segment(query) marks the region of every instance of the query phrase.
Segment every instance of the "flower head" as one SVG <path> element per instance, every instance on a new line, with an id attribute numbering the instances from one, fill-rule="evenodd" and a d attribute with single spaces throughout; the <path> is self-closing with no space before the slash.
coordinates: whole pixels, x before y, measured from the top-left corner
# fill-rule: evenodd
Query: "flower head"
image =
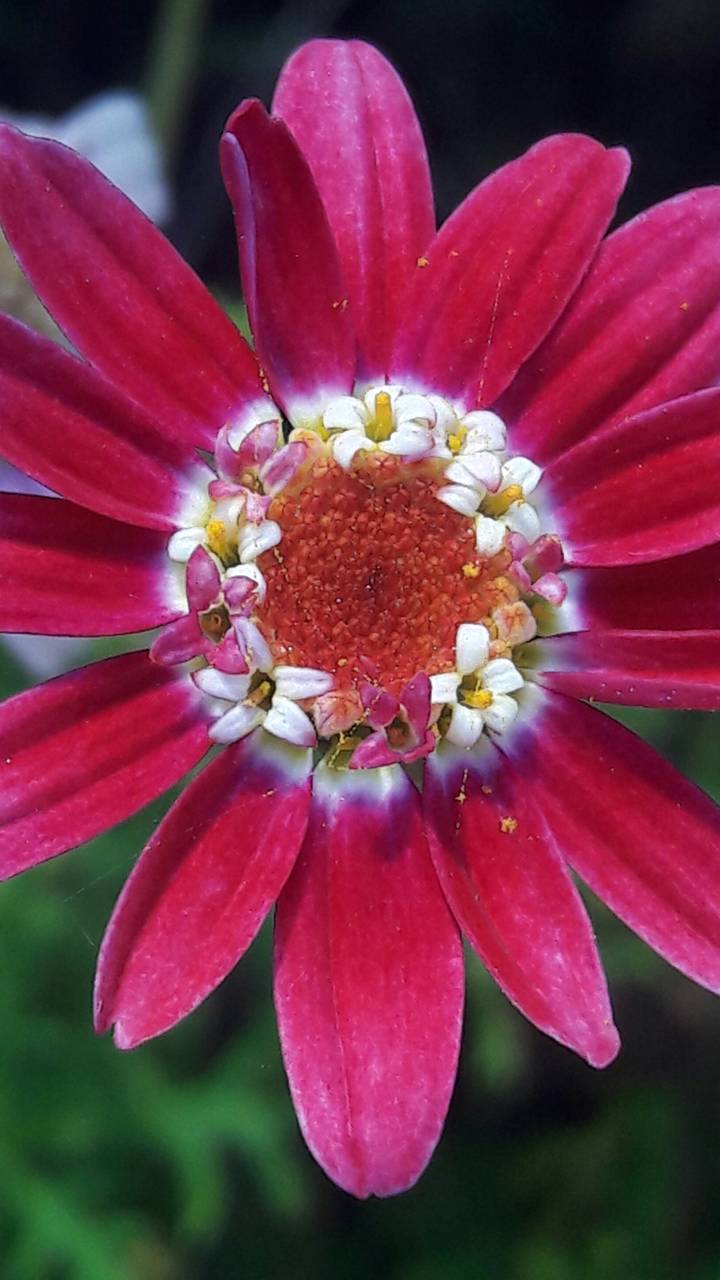
<path id="1" fill-rule="evenodd" d="M 718 810 L 639 740 L 587 703 L 598 700 L 654 706 L 716 707 L 720 510 L 718 189 L 693 192 L 657 207 L 603 240 L 628 171 L 627 154 L 574 134 L 547 139 L 482 183 L 436 234 L 425 149 L 408 96 L 388 62 L 366 44 L 318 40 L 302 47 L 283 69 L 271 113 L 252 100 L 233 113 L 222 140 L 222 168 L 234 211 L 254 353 L 158 232 L 92 168 L 65 148 L 4 129 L 0 137 L 0 216 L 20 262 L 84 361 L 6 319 L 0 321 L 0 390 L 6 455 L 64 499 L 9 494 L 0 500 L 1 623 L 7 628 L 86 635 L 163 627 L 149 651 L 100 662 L 9 701 L 1 712 L 1 869 L 8 876 L 93 836 L 179 780 L 216 743 L 223 748 L 188 785 L 141 855 L 111 918 L 98 963 L 95 1023 L 126 1049 L 174 1025 L 227 975 L 276 903 L 274 995 L 290 1088 L 306 1141 L 331 1178 L 357 1195 L 396 1193 L 418 1178 L 439 1136 L 455 1076 L 462 1008 L 461 929 L 504 991 L 535 1024 L 600 1067 L 619 1047 L 600 961 L 569 867 L 660 953 L 702 984 L 720 986 Z"/>

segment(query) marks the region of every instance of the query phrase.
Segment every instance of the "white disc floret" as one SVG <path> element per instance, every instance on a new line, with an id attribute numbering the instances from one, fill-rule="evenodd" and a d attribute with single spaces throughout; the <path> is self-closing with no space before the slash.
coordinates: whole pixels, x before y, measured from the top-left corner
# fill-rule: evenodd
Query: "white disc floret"
<path id="1" fill-rule="evenodd" d="M 359 452 L 379 452 L 397 456 L 410 461 L 430 456 L 435 448 L 435 430 L 444 410 L 438 404 L 439 398 L 409 392 L 399 385 L 372 386 L 361 396 L 340 396 L 331 401 L 322 415 L 322 427 L 328 436 L 333 459 L 347 471 Z"/>
<path id="2" fill-rule="evenodd" d="M 523 687 L 525 681 L 513 662 L 506 658 L 490 658 L 491 638 L 488 629 L 482 624 L 464 623 L 459 626 L 456 636 L 456 660 L 454 670 L 431 676 L 431 696 L 433 707 L 433 717 L 437 722 L 446 706 L 451 711 L 445 730 L 447 740 L 467 749 L 476 743 L 484 729 L 500 735 L 511 726 L 517 716 L 518 703 L 511 695 Z"/>
<path id="3" fill-rule="evenodd" d="M 294 745 L 313 747 L 318 739 L 308 709 L 314 699 L 329 692 L 334 682 L 331 674 L 320 669 L 274 664 L 269 648 L 256 625 L 244 619 L 239 639 L 251 663 L 251 673 L 241 676 L 227 676 L 207 667 L 195 672 L 193 678 L 196 684 L 210 699 L 209 708 L 215 718 L 208 735 L 217 743 L 226 744 L 239 740 L 260 725 L 269 733 Z"/>

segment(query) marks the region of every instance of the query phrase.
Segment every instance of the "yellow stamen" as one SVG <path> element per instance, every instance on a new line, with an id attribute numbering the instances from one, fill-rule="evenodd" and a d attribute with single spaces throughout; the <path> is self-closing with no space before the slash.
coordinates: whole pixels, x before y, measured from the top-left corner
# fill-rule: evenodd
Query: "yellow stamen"
<path id="1" fill-rule="evenodd" d="M 394 425 L 392 400 L 390 394 L 386 391 L 378 391 L 375 396 L 375 414 L 374 421 L 367 426 L 367 433 L 376 444 L 389 438 L 393 430 Z"/>
<path id="2" fill-rule="evenodd" d="M 469 562 L 462 565 L 462 572 L 465 577 L 469 579 L 475 579 L 479 576 L 481 571 L 479 565 Z"/>
<path id="3" fill-rule="evenodd" d="M 518 820 L 511 816 L 503 816 L 500 820 L 499 825 L 500 831 L 504 834 L 510 834 L 514 832 L 518 825 Z"/>
<path id="4" fill-rule="evenodd" d="M 258 706 L 272 693 L 272 685 L 270 681 L 266 680 L 262 680 L 255 689 L 248 693 L 244 701 L 247 705 Z"/>
<path id="5" fill-rule="evenodd" d="M 453 455 L 457 455 L 462 447 L 467 435 L 467 428 L 458 423 L 456 431 L 449 435 L 447 439 L 447 443 Z"/>
<path id="6" fill-rule="evenodd" d="M 488 708 L 492 703 L 493 699 L 493 695 L 491 691 L 486 689 L 478 689 L 474 691 L 462 691 L 462 702 L 473 709 L 484 710 Z"/>
<path id="7" fill-rule="evenodd" d="M 486 497 L 482 508 L 486 514 L 492 516 L 499 516 L 505 514 L 511 505 L 516 501 L 522 501 L 524 497 L 522 486 L 518 484 L 512 484 L 498 494 L 491 494 Z"/>
<path id="8" fill-rule="evenodd" d="M 208 546 L 220 559 L 225 560 L 229 559 L 231 554 L 232 549 L 225 524 L 222 520 L 216 519 L 211 519 L 206 526 L 206 533 Z"/>

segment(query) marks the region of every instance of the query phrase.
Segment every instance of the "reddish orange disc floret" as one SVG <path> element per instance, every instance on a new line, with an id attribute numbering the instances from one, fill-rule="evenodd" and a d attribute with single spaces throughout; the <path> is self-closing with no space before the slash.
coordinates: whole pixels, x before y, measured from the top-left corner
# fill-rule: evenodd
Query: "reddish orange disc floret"
<path id="1" fill-rule="evenodd" d="M 282 526 L 282 543 L 262 556 L 259 563 L 267 582 L 267 597 L 260 617 L 277 661 L 320 668 L 334 673 L 341 688 L 355 683 L 364 658 L 375 664 L 381 684 L 395 692 L 419 670 L 431 674 L 453 668 L 456 630 L 461 622 L 486 620 L 492 608 L 507 598 L 498 577 L 508 559 L 480 560 L 475 549 L 473 522 L 448 508 L 436 498 L 437 482 L 430 467 L 409 469 L 394 459 L 373 455 L 362 468 L 347 473 L 327 458 L 315 463 L 302 488 L 275 499 L 268 515 Z"/>

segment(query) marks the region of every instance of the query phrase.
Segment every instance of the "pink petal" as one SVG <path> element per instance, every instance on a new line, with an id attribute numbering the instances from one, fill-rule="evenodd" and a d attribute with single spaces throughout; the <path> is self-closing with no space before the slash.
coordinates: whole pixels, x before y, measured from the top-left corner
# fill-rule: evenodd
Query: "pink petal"
<path id="1" fill-rule="evenodd" d="M 592 431 L 714 383 L 720 374 L 720 242 L 716 233 L 720 216 L 720 187 L 688 192 L 648 210 L 609 237 L 561 321 L 520 374 L 498 409 L 512 426 L 512 447 L 543 464 Z"/>
<path id="2" fill-rule="evenodd" d="M 386 729 L 381 729 L 363 740 L 355 749 L 349 763 L 349 769 L 370 769 L 400 763 L 408 764 L 426 757 L 435 748 L 436 738 L 432 731 L 428 730 L 418 742 L 398 746 L 390 744 Z"/>
<path id="3" fill-rule="evenodd" d="M 130 652 L 64 675 L 6 701 L 0 708 L 0 878 L 7 878 L 84 842 L 137 811 L 182 777 L 202 756 L 209 746 L 203 705 L 192 682 L 150 662 L 146 652 Z"/>
<path id="4" fill-rule="evenodd" d="M 95 1022 L 98 1033 L 115 1024 L 115 1043 L 126 1050 L 168 1029 L 188 1014 L 226 977 L 250 944 L 285 883 L 304 837 L 309 812 L 311 753 L 294 749 L 274 749 L 268 736 L 257 733 L 221 753 L 185 790 L 154 834 L 125 885 L 107 929 L 99 955 L 95 994 Z"/>
<path id="5" fill-rule="evenodd" d="M 218 430 L 248 399 L 263 395 L 256 361 L 243 339 L 193 272 L 151 222 L 83 158 L 58 143 L 28 137 L 4 124 L 0 130 L 0 218 L 6 235 L 32 285 L 76 348 L 95 366 L 151 413 L 169 437 L 211 447 Z"/>
<path id="6" fill-rule="evenodd" d="M 601 1068 L 613 1059 L 619 1047 L 602 967 L 588 917 L 523 778 L 491 743 L 472 752 L 450 749 L 435 752 L 427 763 L 423 796 L 430 844 L 436 869 L 451 908 L 471 944 L 506 995 L 535 1025 Z"/>
<path id="7" fill-rule="evenodd" d="M 240 576 L 227 578 L 223 586 L 223 595 L 225 603 L 230 611 L 248 615 L 253 611 L 253 607 L 258 595 L 258 586 L 254 580 Z"/>
<path id="8" fill-rule="evenodd" d="M 462 1010 L 462 956 L 457 934 L 433 872 L 423 832 L 418 794 L 399 767 L 363 775 L 317 769 L 309 833 L 276 911 L 275 996 L 283 1053 L 299 1122 L 310 1149 L 331 1178 L 357 1196 L 396 1194 L 414 1183 L 429 1160 L 443 1125 L 456 1069 Z"/>
<path id="9" fill-rule="evenodd" d="M 330 397 L 351 391 L 355 370 L 355 347 L 347 294 L 332 234 L 315 183 L 306 162 L 284 122 L 269 117 L 261 103 L 252 99 L 241 105 L 229 119 L 221 147 L 222 170 L 236 221 L 243 288 L 259 357 L 267 372 L 274 394 L 294 420 L 315 416 Z"/>
<path id="10" fill-rule="evenodd" d="M 234 630 L 229 630 L 217 645 L 209 644 L 205 651 L 205 655 L 209 663 L 225 673 L 232 674 L 243 674 L 248 672 L 249 668 L 247 660 L 239 645 L 237 636 Z"/>
<path id="11" fill-rule="evenodd" d="M 177 665 L 190 660 L 212 648 L 212 642 L 203 634 L 195 614 L 191 613 L 181 616 L 164 628 L 153 641 L 149 651 L 152 661 L 164 665 Z"/>
<path id="12" fill-rule="evenodd" d="M 720 631 L 605 631 L 594 628 L 590 631 L 551 637 L 532 646 L 541 655 L 535 677 L 544 686 L 576 697 L 604 702 L 663 708 L 707 710 L 720 709 Z"/>
<path id="13" fill-rule="evenodd" d="M 221 577 L 217 566 L 204 547 L 198 546 L 189 557 L 186 570 L 186 591 L 190 609 L 197 612 L 207 610 L 220 595 Z"/>
<path id="14" fill-rule="evenodd" d="M 720 992 L 720 809 L 640 739 L 599 711 L 558 694 L 546 693 L 542 713 L 533 720 L 529 733 L 506 735 L 508 746 L 530 786 L 562 853 L 580 877 L 623 921 L 672 964 L 701 984 Z"/>
<path id="15" fill-rule="evenodd" d="M 606 628 L 659 629 L 678 627 L 693 629 L 720 629 L 720 543 L 678 557 L 637 565 L 577 570 L 568 575 L 574 605 L 578 610 L 584 626 L 597 626 Z"/>
<path id="16" fill-rule="evenodd" d="M 261 478 L 265 494 L 274 496 L 282 490 L 290 481 L 307 458 L 309 454 L 309 445 L 304 441 L 294 441 L 287 444 L 275 453 L 263 466 Z"/>
<path id="17" fill-rule="evenodd" d="M 109 635 L 142 630 L 165 623 L 180 612 L 165 546 L 167 536 L 157 531 L 120 524 L 58 499 L 14 494 L 0 494 L 0 630 L 30 632 L 46 635 Z"/>
<path id="18" fill-rule="evenodd" d="M 720 540 L 720 390 L 713 389 L 661 406 L 612 427 L 578 444 L 549 467 L 545 477 L 553 514 L 563 534 L 563 547 L 569 564 L 609 565 L 661 559 Z"/>
<path id="19" fill-rule="evenodd" d="M 240 480 L 246 470 L 259 468 L 270 458 L 277 443 L 279 426 L 277 415 L 271 420 L 261 423 L 249 431 L 236 448 L 230 443 L 230 438 L 233 433 L 233 423 L 222 429 L 218 434 L 214 450 L 215 461 L 220 474 L 236 481 Z M 231 496 L 233 492 L 232 486 L 225 486 L 228 491 L 226 496 Z M 223 482 L 216 482 L 217 490 L 221 490 Z M 217 497 L 224 496 L 219 491 Z"/>
<path id="20" fill-rule="evenodd" d="M 287 123 L 309 163 L 321 195 L 338 248 L 360 346 L 360 376 L 370 382 L 386 382 L 391 344 L 398 326 L 405 321 L 406 295 L 416 264 L 435 232 L 431 181 L 423 137 L 410 98 L 395 70 L 376 49 L 360 41 L 314 40 L 303 45 L 286 63 L 277 85 L 272 110 Z"/>
<path id="21" fill-rule="evenodd" d="M 407 715 L 409 725 L 418 739 L 422 739 L 428 726 L 431 706 L 431 687 L 429 678 L 424 672 L 418 672 L 404 687 L 401 694 L 401 701 Z"/>
<path id="22" fill-rule="evenodd" d="M 188 449 L 160 436 L 153 420 L 81 360 L 7 316 L 0 316 L 0 426 L 3 452 L 11 462 L 48 487 L 102 515 L 151 528 L 172 529 L 195 486 L 209 475 Z"/>
<path id="23" fill-rule="evenodd" d="M 361 681 L 359 690 L 364 710 L 364 721 L 374 729 L 379 729 L 389 724 L 400 711 L 400 703 L 398 699 L 383 688 L 368 681 Z"/>
<path id="24" fill-rule="evenodd" d="M 550 137 L 484 181 L 446 222 L 417 265 L 413 284 L 408 293 L 392 360 L 396 381 L 409 375 L 417 384 L 463 401 L 468 408 L 491 404 L 554 325 L 579 283 L 613 214 L 630 166 L 625 151 L 607 151 L 594 140 L 577 135 Z"/>

